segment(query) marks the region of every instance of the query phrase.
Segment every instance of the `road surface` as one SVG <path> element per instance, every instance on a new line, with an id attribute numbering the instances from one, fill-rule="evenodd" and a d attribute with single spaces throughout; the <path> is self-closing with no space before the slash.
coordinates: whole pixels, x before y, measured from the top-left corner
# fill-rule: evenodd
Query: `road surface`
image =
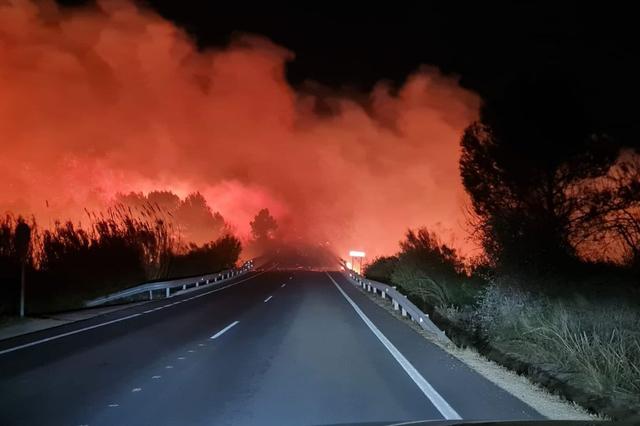
<path id="1" fill-rule="evenodd" d="M 375 304 L 337 272 L 270 270 L 241 277 L 224 289 L 200 291 L 156 301 L 84 321 L 0 342 L 0 425 L 298 425 L 430 419 L 444 419 L 442 402 L 462 419 L 538 419 L 543 418 L 530 407 L 469 369 Z M 384 345 L 371 326 L 392 346 Z M 395 350 L 409 365 L 400 365 Z M 420 377 L 429 385 L 426 391 Z"/>

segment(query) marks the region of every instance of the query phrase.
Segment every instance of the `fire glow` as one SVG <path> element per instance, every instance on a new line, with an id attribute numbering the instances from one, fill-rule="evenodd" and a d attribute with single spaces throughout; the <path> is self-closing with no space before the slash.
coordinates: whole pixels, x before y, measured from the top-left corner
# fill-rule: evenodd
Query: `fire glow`
<path id="1" fill-rule="evenodd" d="M 286 237 L 306 239 L 313 242 L 330 240 L 337 251 L 345 252 L 354 241 L 363 245 L 371 255 L 392 252 L 406 228 L 428 225 L 450 235 L 460 236 L 464 196 L 458 173 L 459 139 L 464 128 L 477 116 L 479 98 L 433 68 L 423 68 L 408 77 L 400 88 L 381 83 L 358 99 L 334 91 L 331 97 L 292 87 L 285 81 L 285 65 L 295 54 L 259 36 L 240 35 L 226 48 L 200 51 L 182 30 L 150 11 L 122 1 L 99 1 L 97 6 L 60 10 L 51 3 L 14 2 L 0 3 L 0 124 L 3 190 L 0 194 L 0 209 L 48 220 L 78 217 L 84 208 L 102 209 L 118 192 L 168 190 L 182 196 L 194 191 L 202 192 L 212 209 L 221 213 L 240 233 L 247 234 L 250 217 L 265 206 L 276 216 Z M 319 100 L 330 107 L 331 113 L 316 111 Z"/>

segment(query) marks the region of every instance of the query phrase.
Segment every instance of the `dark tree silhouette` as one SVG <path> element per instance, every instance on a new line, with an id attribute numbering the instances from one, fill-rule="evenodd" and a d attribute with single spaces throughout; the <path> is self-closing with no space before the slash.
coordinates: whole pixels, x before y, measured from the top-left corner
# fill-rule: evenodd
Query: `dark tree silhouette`
<path id="1" fill-rule="evenodd" d="M 276 221 L 267 208 L 264 208 L 258 212 L 254 218 L 254 220 L 250 222 L 252 237 L 258 242 L 264 242 L 273 239 L 278 226 Z"/>
<path id="2" fill-rule="evenodd" d="M 234 267 L 238 259 L 242 249 L 241 243 L 237 237 L 228 234 L 221 237 L 215 241 L 210 242 L 200 247 L 193 246 L 189 252 L 184 254 L 176 255 L 172 260 L 170 271 L 170 276 L 176 277 L 190 275 L 197 271 L 200 273 L 213 272 Z"/>
<path id="3" fill-rule="evenodd" d="M 181 201 L 177 195 L 172 192 L 168 191 L 151 191 L 147 196 L 148 202 L 162 211 L 169 212 L 173 212 L 177 210 L 180 205 Z"/>
<path id="4" fill-rule="evenodd" d="M 153 215 L 162 215 L 165 221 L 172 223 L 172 229 L 179 233 L 182 240 L 186 245 L 190 243 L 203 244 L 222 236 L 230 231 L 229 227 L 220 212 L 213 212 L 207 203 L 206 199 L 198 192 L 190 194 L 183 200 L 171 191 L 152 191 L 146 196 L 140 193 L 119 194 L 116 201 L 134 209 L 132 213 L 140 213 L 152 210 Z"/>
<path id="5" fill-rule="evenodd" d="M 463 183 L 471 198 L 474 223 L 480 233 L 485 250 L 490 259 L 498 264 L 539 268 L 562 263 L 575 256 L 575 248 L 571 243 L 571 235 L 579 225 L 580 212 L 584 206 L 579 202 L 588 198 L 583 196 L 581 182 L 604 175 L 618 155 L 619 148 L 597 129 L 591 127 L 591 122 L 582 109 L 582 101 L 567 79 L 535 76 L 512 87 L 503 98 L 493 100 L 483 107 L 480 120 L 467 128 L 462 139 L 462 153 L 460 167 Z"/>
<path id="6" fill-rule="evenodd" d="M 587 190 L 582 191 L 583 198 L 581 202 L 582 208 L 578 217 L 583 225 L 574 233 L 574 244 L 584 247 L 587 256 L 599 255 L 606 258 L 613 258 L 633 268 L 636 272 L 640 272 L 640 155 L 626 150 L 614 165 L 604 177 L 588 181 L 584 186 Z M 599 252 L 594 253 L 596 248 L 600 248 Z"/>
<path id="7" fill-rule="evenodd" d="M 175 212 L 175 217 L 178 224 L 182 226 L 184 231 L 186 240 L 198 243 L 211 240 L 219 237 L 226 231 L 227 225 L 221 214 L 217 212 L 212 212 L 205 199 L 200 193 L 196 192 L 188 195 Z"/>

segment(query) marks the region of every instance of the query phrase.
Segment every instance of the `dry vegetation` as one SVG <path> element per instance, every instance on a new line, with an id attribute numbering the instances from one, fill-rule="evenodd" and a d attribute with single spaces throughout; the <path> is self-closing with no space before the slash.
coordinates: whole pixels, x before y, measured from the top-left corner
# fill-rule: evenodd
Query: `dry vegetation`
<path id="1" fill-rule="evenodd" d="M 32 314 L 80 307 L 84 300 L 146 281 L 198 274 L 220 270 L 234 266 L 241 251 L 240 241 L 232 235 L 224 235 L 213 241 L 201 245 L 185 244 L 174 231 L 171 223 L 160 209 L 149 204 L 136 210 L 120 205 L 103 213 L 87 212 L 87 221 L 84 225 L 67 222 L 56 223 L 51 229 L 40 229 L 34 218 L 28 224 L 31 230 L 31 239 L 25 260 L 27 283 L 27 312 Z M 26 223 L 22 218 L 7 215 L 0 220 L 0 275 L 3 297 L 0 303 L 0 315 L 10 315 L 15 313 L 18 299 L 21 263 L 17 248 L 18 244 L 15 231 L 19 223 Z"/>

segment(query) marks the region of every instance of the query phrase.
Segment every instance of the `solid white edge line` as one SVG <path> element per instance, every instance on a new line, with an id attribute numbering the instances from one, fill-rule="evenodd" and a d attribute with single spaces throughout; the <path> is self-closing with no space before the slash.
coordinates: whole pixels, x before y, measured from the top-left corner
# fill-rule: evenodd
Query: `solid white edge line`
<path id="1" fill-rule="evenodd" d="M 149 311 L 145 311 L 120 318 L 79 329 L 31 342 L 21 345 L 5 349 L 0 351 L 0 355 L 51 341 L 100 327 L 108 325 L 140 316 L 144 314 L 150 313 Z M 231 287 L 254 278 L 269 271 L 271 269 L 268 269 L 244 279 L 225 286 L 221 288 L 216 289 L 182 300 L 185 301 L 196 299 Z M 173 303 L 154 308 L 153 311 L 174 305 Z"/>
<path id="2" fill-rule="evenodd" d="M 268 297 L 264 300 L 264 303 L 266 303 L 271 299 L 272 299 L 273 296 L 272 295 Z"/>
<path id="3" fill-rule="evenodd" d="M 142 313 L 138 313 L 131 315 L 91 326 L 57 335 L 42 339 L 28 343 L 0 351 L 0 355 L 39 344 L 54 340 L 71 335 L 103 326 L 115 323 L 133 318 L 142 315 Z"/>
<path id="4" fill-rule="evenodd" d="M 226 332 L 227 331 L 239 323 L 239 321 L 234 321 L 234 322 L 230 324 L 220 331 L 214 335 L 209 338 L 211 339 L 216 339 Z"/>
<path id="5" fill-rule="evenodd" d="M 337 283 L 329 273 L 325 272 L 328 277 L 339 291 L 369 328 L 391 354 L 410 377 L 446 420 L 461 420 L 462 418 L 434 388 L 400 352 L 373 323 Z"/>

